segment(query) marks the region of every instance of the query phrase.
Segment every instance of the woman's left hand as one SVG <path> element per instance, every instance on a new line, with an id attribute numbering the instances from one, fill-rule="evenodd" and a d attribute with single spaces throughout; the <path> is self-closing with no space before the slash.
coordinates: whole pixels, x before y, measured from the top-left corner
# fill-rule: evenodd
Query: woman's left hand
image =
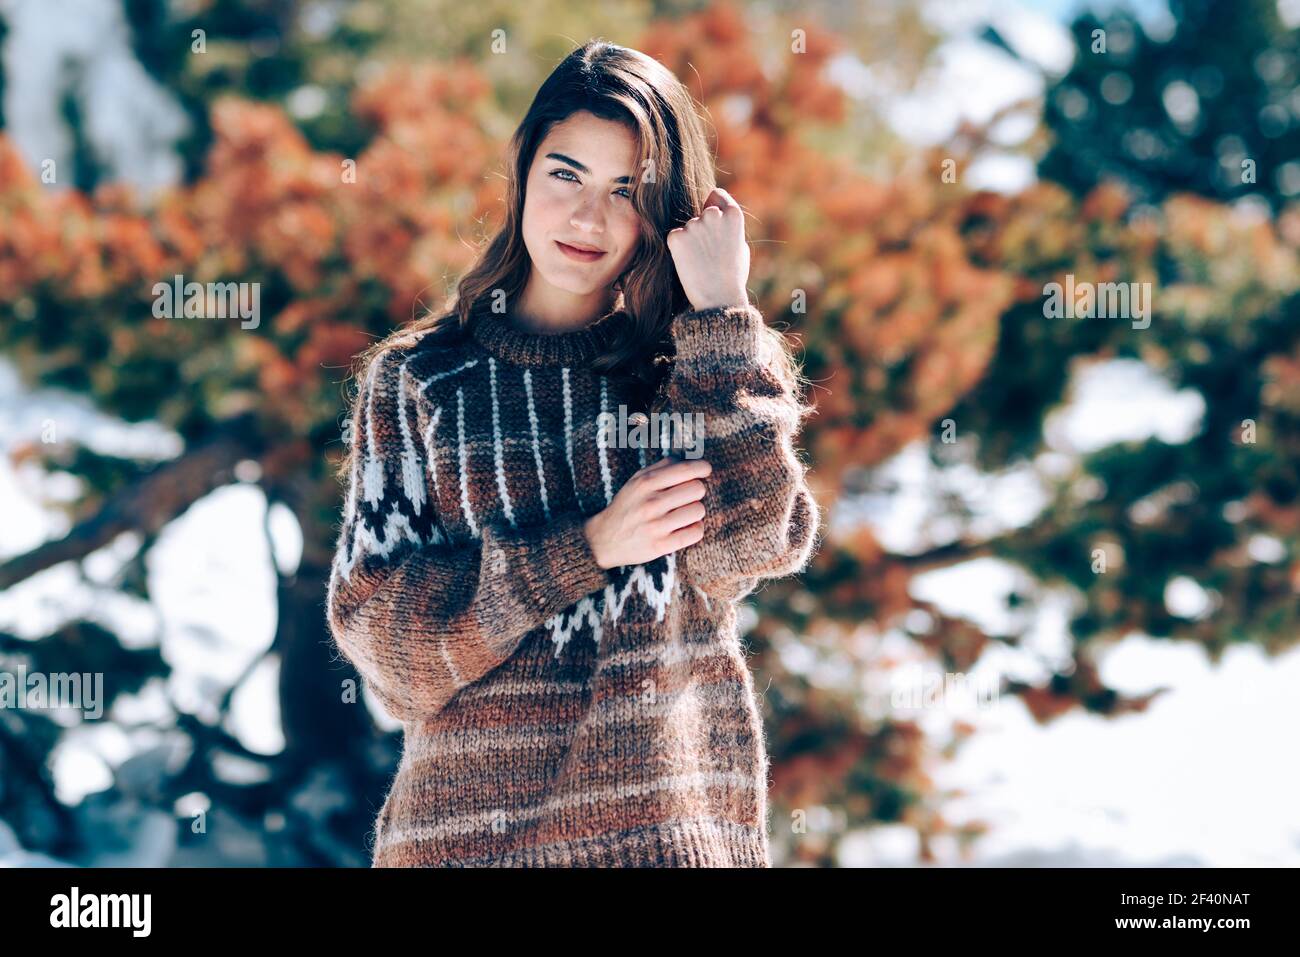
<path id="1" fill-rule="evenodd" d="M 666 241 L 684 291 L 695 310 L 748 304 L 747 283 L 750 265 L 750 252 L 745 236 L 744 213 L 738 203 L 723 189 L 715 188 L 710 194 L 700 215 L 667 233 Z"/>

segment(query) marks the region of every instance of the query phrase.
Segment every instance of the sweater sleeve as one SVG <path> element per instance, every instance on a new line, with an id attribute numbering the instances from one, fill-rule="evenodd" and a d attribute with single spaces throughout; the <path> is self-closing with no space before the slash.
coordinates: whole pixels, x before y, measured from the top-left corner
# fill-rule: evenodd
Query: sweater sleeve
<path id="1" fill-rule="evenodd" d="M 558 612 L 611 582 L 608 571 L 598 564 L 583 530 L 584 517 L 576 512 L 557 513 L 547 525 L 525 528 L 489 523 L 480 526 L 477 541 L 452 545 L 443 533 L 436 512 L 436 476 L 430 470 L 421 424 L 427 417 L 427 400 L 410 383 L 404 353 L 391 348 L 373 359 L 367 381 L 353 409 L 344 443 L 356 443 L 328 589 L 327 620 L 335 646 L 355 667 L 387 712 L 407 723 L 436 715 L 459 691 L 510 658 L 527 633 Z"/>
<path id="2" fill-rule="evenodd" d="M 794 379 L 771 355 L 762 313 L 751 305 L 685 311 L 674 317 L 671 328 L 677 354 L 666 386 L 667 409 L 702 427 L 701 452 L 713 469 L 706 479 L 704 537 L 677 554 L 681 578 L 712 597 L 736 600 L 755 590 L 760 580 L 799 573 L 812 558 L 821 517 L 819 507 L 805 481 L 806 468 L 793 447 L 801 412 Z"/>

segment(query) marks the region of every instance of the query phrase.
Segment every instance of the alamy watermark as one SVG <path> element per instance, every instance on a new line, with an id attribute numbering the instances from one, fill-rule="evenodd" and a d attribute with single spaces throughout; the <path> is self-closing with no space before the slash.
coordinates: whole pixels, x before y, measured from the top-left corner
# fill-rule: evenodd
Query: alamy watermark
<path id="1" fill-rule="evenodd" d="M 150 893 L 82 893 L 78 885 L 73 885 L 68 893 L 56 894 L 50 898 L 50 926 L 54 928 L 130 928 L 133 937 L 148 937 L 151 932 L 151 913 L 152 897 Z"/>
<path id="2" fill-rule="evenodd" d="M 182 274 L 175 274 L 171 283 L 158 282 L 153 285 L 153 315 L 158 318 L 240 318 L 242 329 L 255 329 L 260 323 L 260 282 L 209 282 L 205 284 L 196 281 L 184 282 Z"/>
<path id="3" fill-rule="evenodd" d="M 83 673 L 51 672 L 28 672 L 25 666 L 19 665 L 16 672 L 0 671 L 0 708 L 13 708 L 27 710 L 65 708 L 82 710 L 86 718 L 97 719 L 103 715 L 103 672 Z"/>
<path id="4" fill-rule="evenodd" d="M 628 413 L 627 405 L 619 405 L 617 414 L 604 411 L 597 416 L 597 427 L 605 447 L 655 449 L 667 448 L 689 459 L 698 459 L 703 455 L 704 413 L 658 412 L 648 413 L 640 412 Z"/>
<path id="5" fill-rule="evenodd" d="M 1147 329 L 1151 323 L 1152 283 L 1148 282 L 1076 282 L 1074 274 L 1067 274 L 1065 284 L 1050 282 L 1044 285 L 1043 293 L 1046 298 L 1042 312 L 1046 318 L 1118 318 L 1131 319 L 1133 329 Z"/>
<path id="6" fill-rule="evenodd" d="M 987 674 L 978 676 L 963 672 L 943 672 L 919 665 L 903 666 L 893 672 L 887 689 L 889 712 L 894 713 L 913 711 L 943 711 L 953 713 L 966 713 L 988 709 L 999 703 L 1001 684 L 996 675 Z M 880 699 L 881 695 L 877 692 L 872 694 L 873 698 Z M 884 703 L 877 699 L 876 704 Z"/>

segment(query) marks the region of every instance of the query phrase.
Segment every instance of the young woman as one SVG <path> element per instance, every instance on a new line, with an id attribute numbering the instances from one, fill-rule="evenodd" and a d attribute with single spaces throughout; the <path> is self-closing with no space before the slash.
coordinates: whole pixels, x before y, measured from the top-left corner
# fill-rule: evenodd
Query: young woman
<path id="1" fill-rule="evenodd" d="M 769 866 L 765 733 L 736 628 L 736 603 L 766 579 L 800 571 L 815 551 L 820 516 L 793 443 L 806 408 L 786 341 L 747 300 L 749 257 L 741 208 L 715 181 L 701 122 L 687 91 L 660 63 L 637 51 L 594 40 L 573 52 L 545 82 L 512 140 L 505 223 L 458 285 L 455 307 L 400 330 L 361 357 L 347 443 L 345 509 L 329 586 L 328 620 L 335 642 L 385 709 L 404 723 L 401 766 L 376 820 L 373 866 Z"/>

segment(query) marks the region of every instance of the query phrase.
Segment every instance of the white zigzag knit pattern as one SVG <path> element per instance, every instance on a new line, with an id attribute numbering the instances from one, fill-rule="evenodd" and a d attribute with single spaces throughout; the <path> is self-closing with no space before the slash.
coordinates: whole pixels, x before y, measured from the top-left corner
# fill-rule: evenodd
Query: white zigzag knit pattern
<path id="1" fill-rule="evenodd" d="M 661 587 L 643 563 L 634 567 L 623 585 L 612 584 L 545 620 L 557 657 L 570 639 L 586 626 L 598 648 L 603 634 L 603 623 L 617 621 L 632 594 L 640 594 L 661 620 L 682 586 L 676 574 L 676 555 L 665 555 Z M 382 537 L 365 522 L 355 522 L 355 534 L 349 548 L 338 549 L 334 562 L 344 581 L 350 581 L 352 570 L 363 553 L 387 558 L 400 542 L 408 541 L 420 546 L 443 544 L 446 540 L 435 522 L 427 539 L 420 536 L 399 508 L 387 511 Z M 366 436 L 363 474 L 358 479 L 359 455 L 354 457 L 352 473 L 353 494 L 345 501 L 345 522 L 351 525 L 357 506 L 357 494 L 376 509 L 391 491 L 385 484 L 385 463 L 373 430 L 377 362 L 370 369 L 360 407 Z M 402 444 L 400 468 L 402 492 L 418 516 L 427 502 L 406 401 L 410 387 L 407 358 L 399 365 L 397 415 Z M 472 536 L 481 540 L 481 531 L 470 503 L 464 389 L 457 388 L 457 458 L 461 508 Z M 503 466 L 503 454 L 495 358 L 486 359 L 492 405 L 494 468 L 503 511 L 512 528 L 516 526 Z M 530 370 L 523 374 L 532 432 L 534 457 L 545 514 L 550 516 Z M 440 489 L 434 438 L 443 409 L 435 406 L 421 439 L 435 493 Z M 572 478 L 574 434 L 568 368 L 562 368 L 566 460 Z M 605 504 L 612 502 L 614 492 L 604 429 L 595 429 Z M 419 389 L 480 364 L 476 359 L 418 383 Z M 601 412 L 609 412 L 607 378 L 601 377 Z M 642 467 L 646 464 L 646 449 L 637 449 Z M 694 589 L 707 604 L 708 598 L 699 588 Z M 666 443 L 662 443 L 664 457 L 670 452 Z"/>

